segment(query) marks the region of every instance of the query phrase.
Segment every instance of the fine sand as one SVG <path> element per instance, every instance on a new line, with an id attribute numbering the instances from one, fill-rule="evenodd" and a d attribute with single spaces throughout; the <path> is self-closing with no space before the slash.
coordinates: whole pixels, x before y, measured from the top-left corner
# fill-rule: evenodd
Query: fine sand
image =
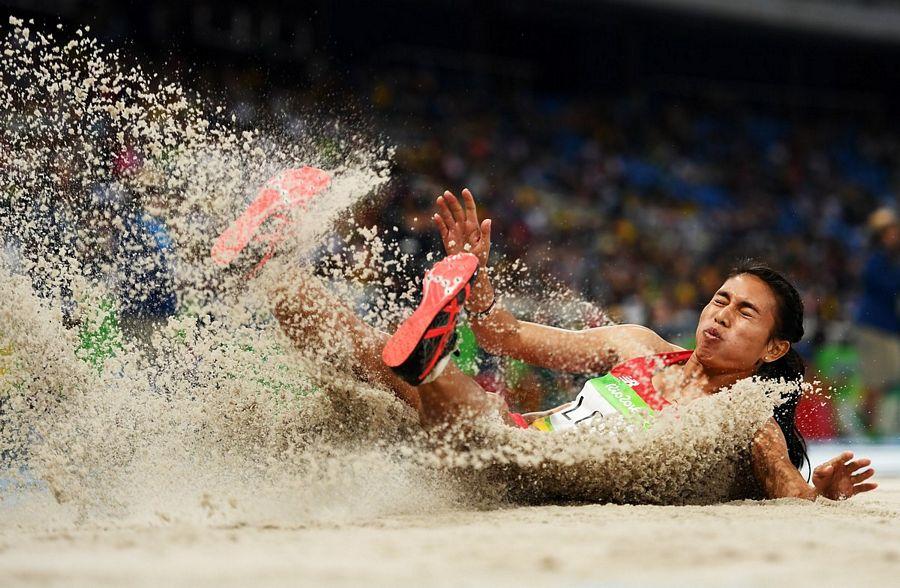
<path id="1" fill-rule="evenodd" d="M 520 507 L 483 512 L 467 511 L 425 515 L 380 517 L 349 524 L 302 526 L 141 526 L 113 528 L 76 528 L 54 532 L 27 532 L 7 527 L 0 530 L 0 577 L 4 586 L 73 585 L 211 586 L 302 585 L 355 586 L 367 584 L 390 586 L 452 585 L 679 586 L 710 585 L 743 586 L 780 585 L 853 586 L 888 586 L 900 576 L 900 479 L 885 480 L 876 492 L 843 503 L 782 500 L 763 502 L 737 502 L 701 507 L 600 505 Z"/>

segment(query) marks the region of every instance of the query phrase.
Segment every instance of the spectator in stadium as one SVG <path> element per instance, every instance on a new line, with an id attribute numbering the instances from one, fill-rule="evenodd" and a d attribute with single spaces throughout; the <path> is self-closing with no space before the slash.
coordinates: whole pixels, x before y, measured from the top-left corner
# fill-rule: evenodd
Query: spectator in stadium
<path id="1" fill-rule="evenodd" d="M 859 350 L 862 379 L 865 392 L 864 408 L 871 427 L 878 432 L 895 434 L 900 431 L 900 416 L 895 402 L 884 403 L 885 397 L 892 389 L 900 384 L 900 277 L 900 222 L 895 211 L 888 208 L 881 208 L 871 214 L 869 221 L 872 243 L 872 249 L 864 268 L 862 279 L 863 292 L 857 315 L 856 342 Z"/>

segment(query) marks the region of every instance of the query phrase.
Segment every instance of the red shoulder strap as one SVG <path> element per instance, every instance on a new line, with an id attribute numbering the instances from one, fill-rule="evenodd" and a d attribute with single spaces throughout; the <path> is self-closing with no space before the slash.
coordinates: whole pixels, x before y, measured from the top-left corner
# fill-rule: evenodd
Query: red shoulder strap
<path id="1" fill-rule="evenodd" d="M 684 350 L 662 353 L 653 355 L 634 358 L 614 366 L 609 373 L 621 380 L 633 389 L 653 410 L 660 410 L 669 403 L 658 394 L 652 384 L 652 377 L 659 370 L 670 365 L 683 362 L 691 357 L 693 350 Z"/>

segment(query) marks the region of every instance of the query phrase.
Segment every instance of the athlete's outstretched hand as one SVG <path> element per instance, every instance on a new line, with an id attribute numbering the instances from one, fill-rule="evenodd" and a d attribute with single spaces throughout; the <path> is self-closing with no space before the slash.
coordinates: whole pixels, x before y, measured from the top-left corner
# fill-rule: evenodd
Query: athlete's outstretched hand
<path id="1" fill-rule="evenodd" d="M 841 500 L 849 498 L 857 494 L 875 489 L 878 485 L 873 482 L 864 482 L 875 474 L 874 469 L 858 472 L 872 463 L 868 458 L 853 460 L 853 453 L 847 450 L 838 456 L 820 465 L 813 470 L 812 482 L 819 494 L 833 500 Z"/>
<path id="2" fill-rule="evenodd" d="M 490 247 L 491 219 L 479 222 L 474 198 L 468 189 L 463 189 L 462 194 L 462 205 L 452 192 L 446 191 L 437 200 L 437 212 L 433 218 L 441 235 L 445 250 L 448 255 L 464 252 L 472 253 L 478 257 L 481 267 L 486 267 L 489 257 Z"/>

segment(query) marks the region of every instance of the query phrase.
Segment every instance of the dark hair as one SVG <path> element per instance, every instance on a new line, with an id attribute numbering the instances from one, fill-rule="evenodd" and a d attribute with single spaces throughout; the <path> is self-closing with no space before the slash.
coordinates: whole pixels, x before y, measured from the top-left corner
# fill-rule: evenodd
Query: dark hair
<path id="1" fill-rule="evenodd" d="M 799 469 L 809 461 L 805 440 L 796 425 L 796 409 L 802 393 L 800 386 L 806 370 L 805 363 L 792 346 L 785 355 L 773 362 L 765 363 L 757 370 L 756 375 L 763 379 L 791 381 L 797 382 L 797 386 L 774 411 L 774 417 L 785 437 L 791 462 Z M 776 319 L 773 337 L 795 343 L 799 342 L 804 334 L 803 320 L 804 308 L 800 295 L 791 283 L 782 275 L 765 264 L 747 260 L 731 270 L 730 277 L 746 274 L 755 276 L 765 282 L 773 292 L 777 302 Z"/>

